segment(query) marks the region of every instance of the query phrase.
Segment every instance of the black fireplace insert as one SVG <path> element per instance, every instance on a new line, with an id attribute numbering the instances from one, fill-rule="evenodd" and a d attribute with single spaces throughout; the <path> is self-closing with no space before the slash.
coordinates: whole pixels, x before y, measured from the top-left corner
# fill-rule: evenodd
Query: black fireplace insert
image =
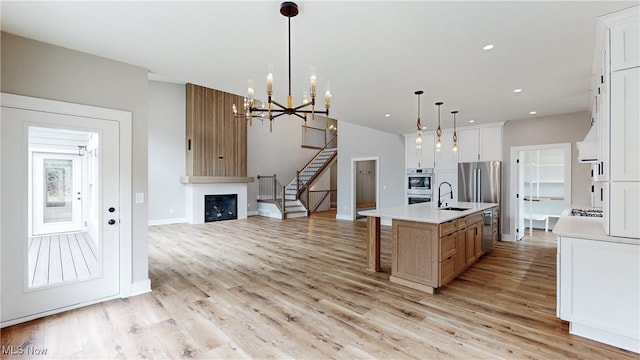
<path id="1" fill-rule="evenodd" d="M 218 195 L 205 195 L 204 210 L 204 222 L 220 221 L 224 220 L 237 219 L 237 194 L 222 194 Z"/>

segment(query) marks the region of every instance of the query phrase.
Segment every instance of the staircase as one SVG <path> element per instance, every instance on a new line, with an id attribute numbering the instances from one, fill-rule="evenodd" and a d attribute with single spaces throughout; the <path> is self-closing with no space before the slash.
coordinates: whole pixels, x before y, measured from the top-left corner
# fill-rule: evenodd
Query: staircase
<path id="1" fill-rule="evenodd" d="M 258 211 L 260 215 L 282 219 L 308 216 L 310 210 L 307 208 L 308 200 L 308 190 L 318 176 L 334 162 L 337 158 L 337 148 L 328 148 L 325 146 L 298 172 L 296 177 L 289 182 L 288 185 L 280 187 L 274 176 L 258 176 L 259 181 L 273 178 L 274 185 L 269 185 L 273 190 L 273 195 L 269 195 L 269 199 L 264 199 L 261 194 L 258 203 Z"/>
<path id="2" fill-rule="evenodd" d="M 285 218 L 290 217 L 300 217 L 307 216 L 309 212 L 306 206 L 300 199 L 312 183 L 333 161 L 337 156 L 337 148 L 324 148 L 311 160 L 285 188 Z"/>

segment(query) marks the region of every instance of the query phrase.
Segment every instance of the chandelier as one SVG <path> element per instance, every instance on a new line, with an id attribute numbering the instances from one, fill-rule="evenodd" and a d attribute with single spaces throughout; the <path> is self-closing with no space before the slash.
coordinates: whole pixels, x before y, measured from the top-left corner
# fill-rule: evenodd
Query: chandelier
<path id="1" fill-rule="evenodd" d="M 253 118 L 264 119 L 265 115 L 269 118 L 270 124 L 270 132 L 272 132 L 273 124 L 273 120 L 283 115 L 294 115 L 304 120 L 305 132 L 307 124 L 307 114 L 311 114 L 311 120 L 315 119 L 315 114 L 317 113 L 326 115 L 326 121 L 325 128 L 328 128 L 328 122 L 331 94 L 328 82 L 324 98 L 325 102 L 325 110 L 316 110 L 315 106 L 316 90 L 316 80 L 315 69 L 312 67 L 309 86 L 310 100 L 307 96 L 306 91 L 303 97 L 302 104 L 297 106 L 293 106 L 293 99 L 291 93 L 291 18 L 299 14 L 298 6 L 293 2 L 282 2 L 280 8 L 280 13 L 284 16 L 288 18 L 288 94 L 286 106 L 276 101 L 272 98 L 273 92 L 273 79 L 272 64 L 268 66 L 266 91 L 267 97 L 266 107 L 263 101 L 260 106 L 256 106 L 256 102 L 254 95 L 253 81 L 249 80 L 247 96 L 244 100 L 244 113 L 239 116 L 244 116 L 251 124 Z M 238 116 L 237 108 L 234 103 L 233 108 L 234 115 Z"/>

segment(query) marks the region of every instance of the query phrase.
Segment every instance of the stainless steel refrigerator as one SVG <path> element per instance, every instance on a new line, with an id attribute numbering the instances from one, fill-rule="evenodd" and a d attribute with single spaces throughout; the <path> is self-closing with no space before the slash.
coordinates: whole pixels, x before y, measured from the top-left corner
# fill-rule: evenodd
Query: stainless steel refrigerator
<path id="1" fill-rule="evenodd" d="M 480 162 L 458 163 L 458 201 L 469 202 L 498 203 L 501 210 L 502 168 L 502 161 L 491 161 L 487 162 Z M 496 229 L 498 234 L 498 240 L 500 237 L 500 221 L 497 222 L 497 229 L 493 228 L 494 224 L 493 219 L 494 213 L 491 211 L 486 211 L 484 215 L 483 238 L 483 252 L 486 253 L 492 248 L 493 242 L 493 233 Z"/>

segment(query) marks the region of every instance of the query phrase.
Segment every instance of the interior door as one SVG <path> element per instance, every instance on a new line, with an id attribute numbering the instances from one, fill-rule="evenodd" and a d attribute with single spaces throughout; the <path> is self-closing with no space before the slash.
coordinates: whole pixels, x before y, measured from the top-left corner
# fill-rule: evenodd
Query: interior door
<path id="1" fill-rule="evenodd" d="M 39 111 L 2 107 L 0 124 L 1 152 L 1 238 L 2 252 L 0 256 L 2 288 L 0 311 L 3 324 L 26 318 L 34 318 L 55 312 L 70 306 L 117 295 L 120 287 L 119 244 L 119 214 L 120 210 L 119 165 L 119 122 Z M 29 173 L 30 161 L 29 132 L 36 128 L 70 129 L 95 133 L 97 147 L 93 153 L 95 166 L 93 189 L 96 212 L 96 231 L 88 237 L 94 246 L 92 250 L 81 254 L 86 261 L 94 261 L 93 270 L 84 276 L 69 276 L 81 272 L 79 268 L 65 268 L 64 261 L 60 260 L 61 280 L 34 286 L 33 279 L 34 274 L 30 258 L 35 240 L 29 230 Z M 49 256 L 50 264 L 60 259 L 65 248 L 69 248 L 72 255 L 78 255 L 69 239 L 55 242 L 50 236 L 48 246 L 36 246 L 47 251 L 39 252 L 39 256 Z M 45 275 L 49 277 L 57 272 L 51 267 Z M 91 247 L 90 242 L 85 238 L 86 245 Z"/>

